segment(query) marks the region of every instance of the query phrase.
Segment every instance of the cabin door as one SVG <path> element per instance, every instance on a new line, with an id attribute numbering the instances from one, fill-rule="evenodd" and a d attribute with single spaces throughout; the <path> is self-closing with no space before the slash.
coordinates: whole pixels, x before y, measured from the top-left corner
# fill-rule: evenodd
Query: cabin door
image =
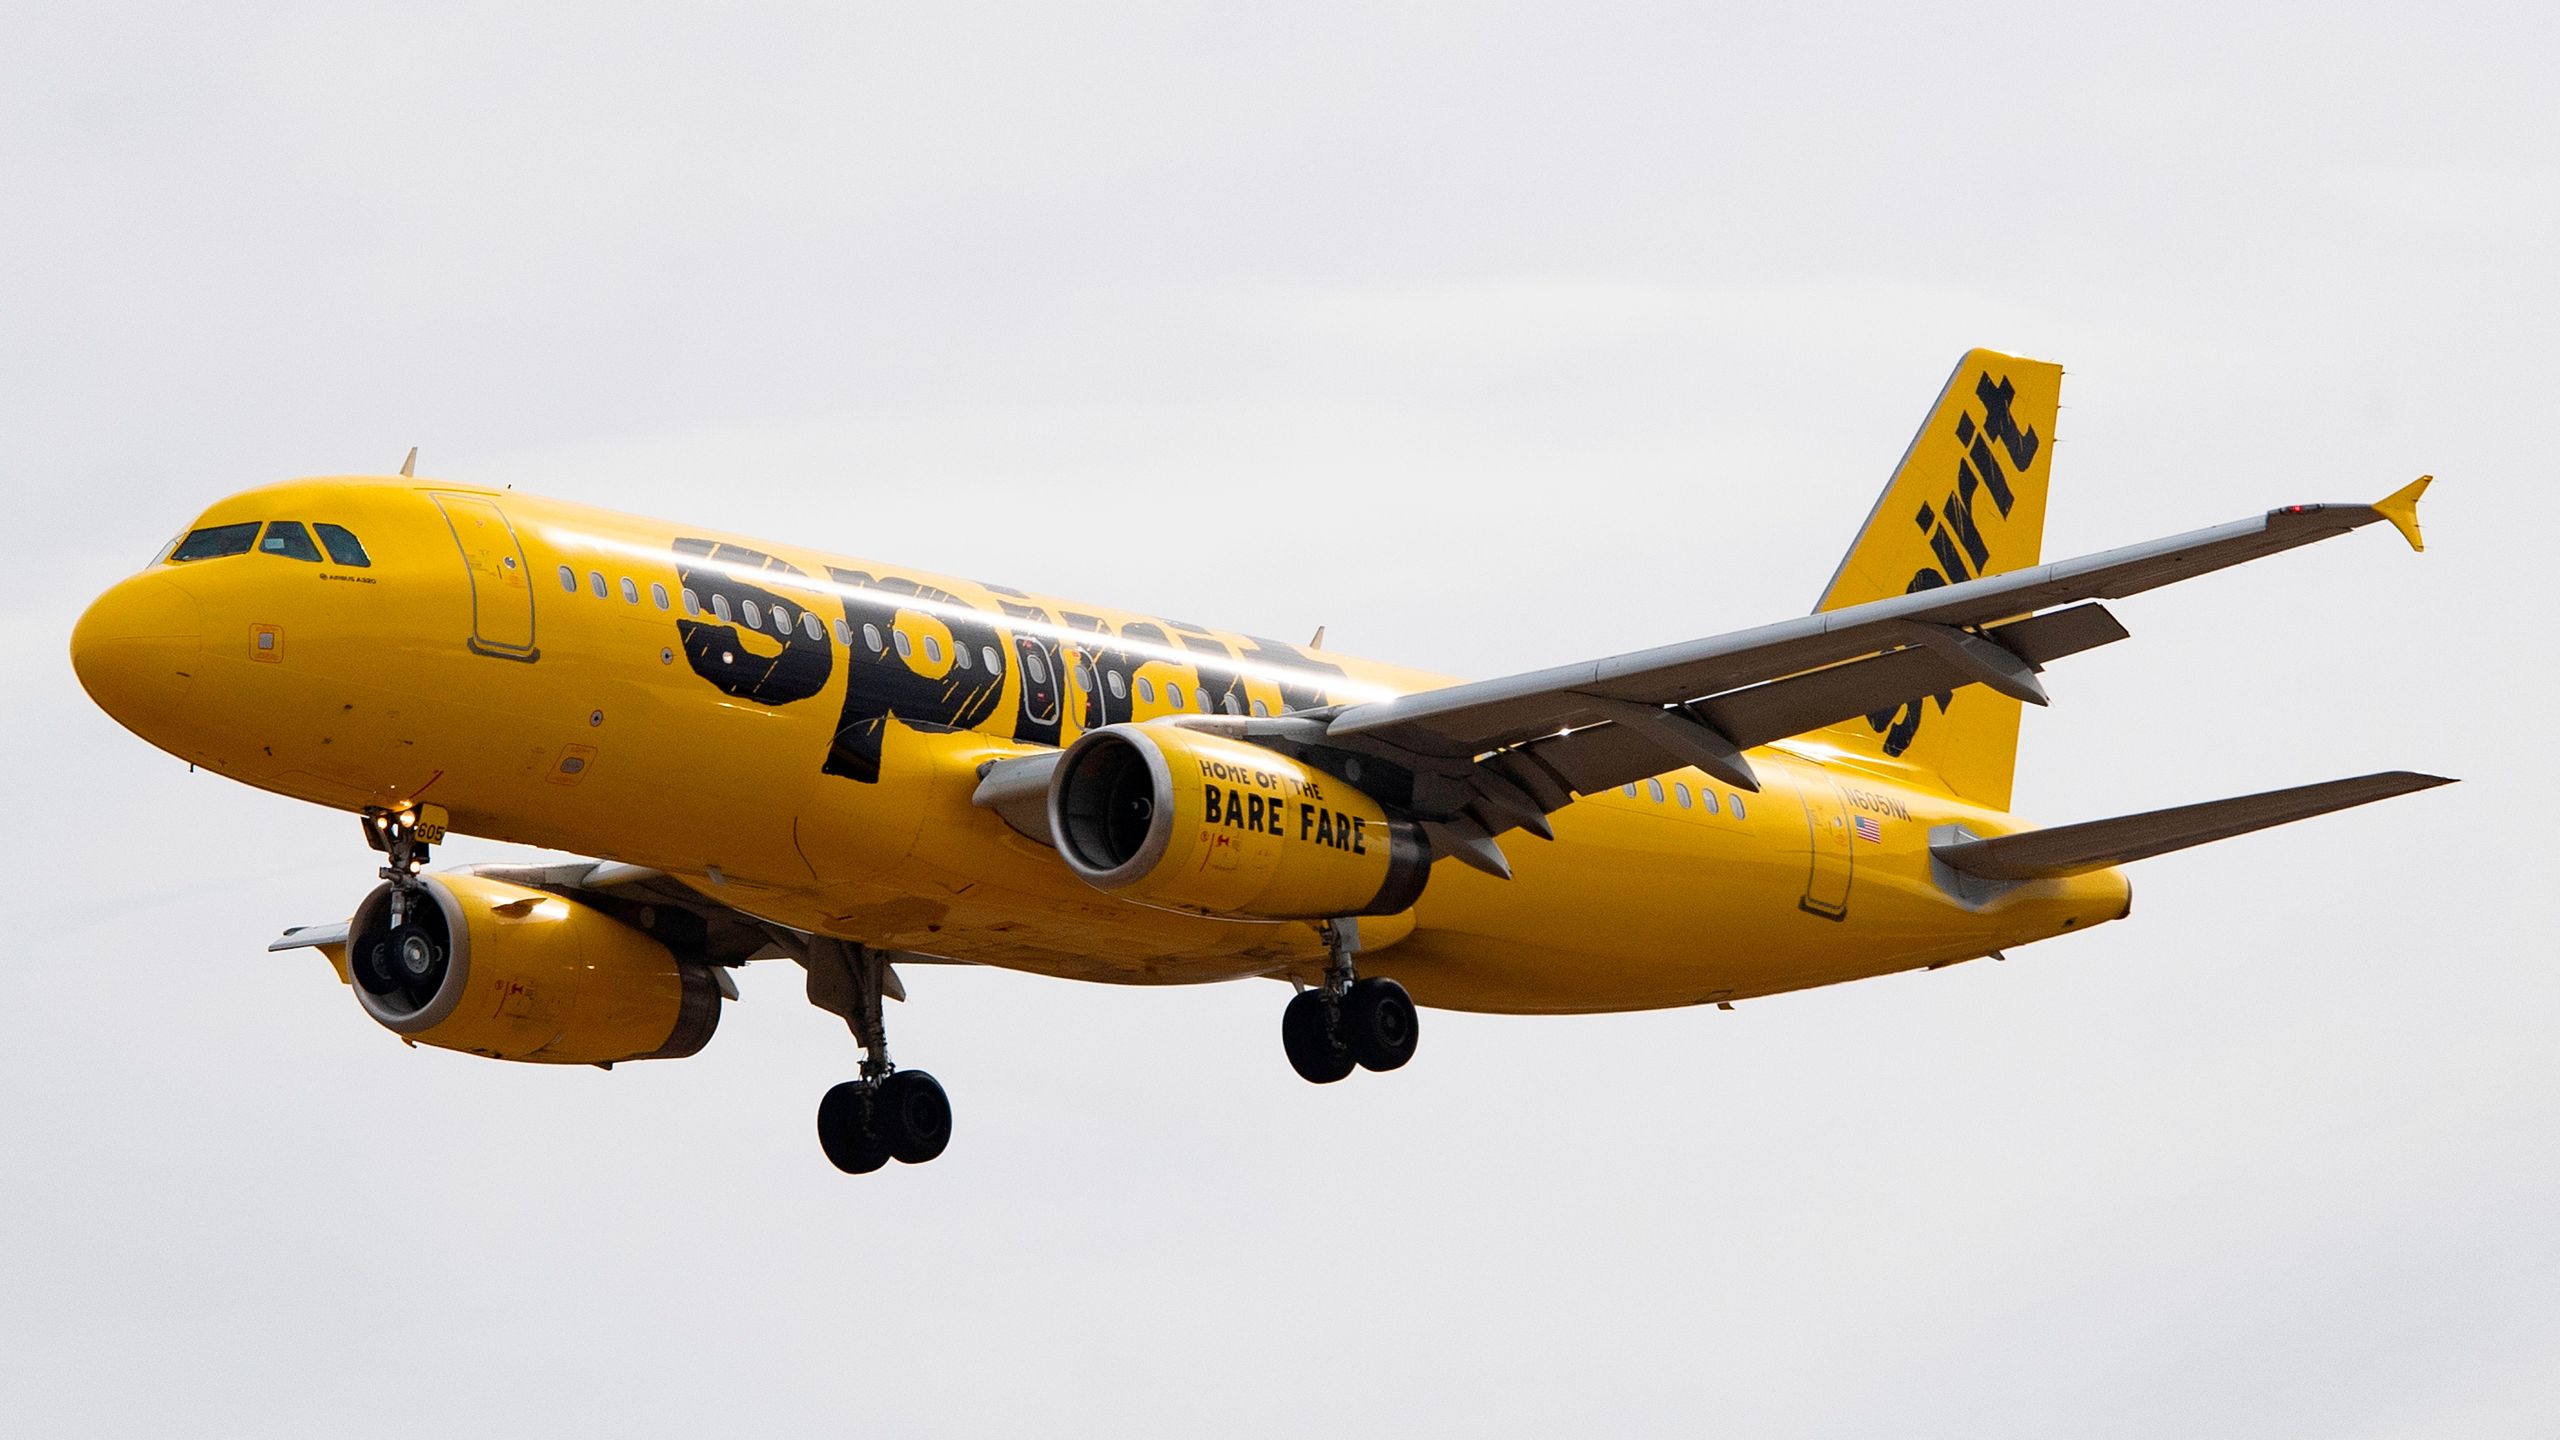
<path id="1" fill-rule="evenodd" d="M 1808 912 L 1834 920 L 1845 918 L 1853 879 L 1854 863 L 1852 824 L 1844 798 L 1828 776 L 1815 772 L 1801 774 L 1797 788 L 1803 804 L 1809 835 L 1808 878 L 1799 907 Z"/>
<path id="2" fill-rule="evenodd" d="M 493 499 L 477 496 L 436 494 L 432 497 L 444 515 L 466 564 L 472 596 L 472 633 L 467 647 L 477 654 L 529 662 L 538 658 L 534 634 L 533 593 L 522 551 L 510 524 Z"/>

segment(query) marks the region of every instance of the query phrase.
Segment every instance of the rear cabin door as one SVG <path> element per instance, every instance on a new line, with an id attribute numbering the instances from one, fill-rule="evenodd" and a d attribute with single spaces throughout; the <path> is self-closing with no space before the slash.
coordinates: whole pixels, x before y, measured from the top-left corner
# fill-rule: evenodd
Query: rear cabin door
<path id="1" fill-rule="evenodd" d="M 467 645 L 474 653 L 529 662 L 537 658 L 534 629 L 533 593 L 521 548 L 509 522 L 495 502 L 486 497 L 438 493 L 432 497 L 445 516 L 466 564 L 472 593 L 472 634 Z"/>
<path id="2" fill-rule="evenodd" d="M 1809 865 L 1807 883 L 1799 908 L 1824 918 L 1845 919 L 1853 879 L 1854 852 L 1848 806 L 1828 775 L 1805 773 L 1798 784 L 1809 832 Z"/>

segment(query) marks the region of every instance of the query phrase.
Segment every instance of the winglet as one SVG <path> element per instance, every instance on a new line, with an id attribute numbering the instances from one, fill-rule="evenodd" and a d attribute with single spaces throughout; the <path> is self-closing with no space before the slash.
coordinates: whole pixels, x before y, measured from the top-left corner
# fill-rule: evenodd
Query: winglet
<path id="1" fill-rule="evenodd" d="M 2418 501 L 2432 482 L 2432 475 L 2422 475 L 2408 485 L 2370 507 L 2392 524 L 2415 551 L 2423 551 L 2424 547 L 2416 512 Z"/>

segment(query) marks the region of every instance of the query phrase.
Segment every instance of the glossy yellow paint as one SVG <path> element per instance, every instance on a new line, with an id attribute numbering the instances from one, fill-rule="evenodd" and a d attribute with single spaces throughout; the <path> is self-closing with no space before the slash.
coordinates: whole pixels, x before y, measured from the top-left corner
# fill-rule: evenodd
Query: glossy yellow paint
<path id="1" fill-rule="evenodd" d="M 427 894 L 440 910 L 463 981 L 444 1002 L 413 1014 L 380 1007 L 359 989 L 375 1019 L 414 1042 L 500 1059 L 561 1064 L 602 1064 L 651 1056 L 666 1047 L 684 1009 L 684 981 L 672 953 L 640 932 L 593 910 L 539 891 L 480 876 L 452 872 L 427 876 Z M 388 903 L 383 890 L 360 906 L 352 929 L 358 936 L 384 928 L 378 910 Z"/>
<path id="2" fill-rule="evenodd" d="M 1248 740 L 1156 725 L 1119 750 L 1163 770 L 1172 802 L 1161 853 L 1147 858 L 1144 873 L 1094 882 L 1109 892 L 1150 904 L 1207 914 L 1271 919 L 1343 917 L 1367 912 L 1389 876 L 1392 824 L 1383 806 L 1349 784 Z M 1084 758 L 1080 753 L 1068 757 L 1069 768 Z"/>
<path id="3" fill-rule="evenodd" d="M 2063 371 L 2060 365 L 1977 348 L 1960 360 L 1816 607 L 1824 612 L 1999 573 L 2026 570 L 2040 564 Z M 1996 810 L 2010 806 L 2022 705 L 2014 698 L 1977 686 L 1909 702 L 1873 722 L 1861 718 L 1826 729 L 1822 738 L 1875 764 L 1908 774 L 1922 788 L 1947 791 Z"/>
<path id="4" fill-rule="evenodd" d="M 284 519 L 345 526 L 372 552 L 364 568 L 263 553 L 151 566 L 101 597 L 74 634 L 74 661 L 95 699 L 126 725 L 172 754 L 259 787 L 337 809 L 441 805 L 454 830 L 659 868 L 721 903 L 792 926 L 897 949 L 1087 980 L 1164 984 L 1317 973 L 1323 950 L 1312 926 L 1190 916 L 1100 892 L 971 798 L 984 763 L 1075 740 L 1091 718 L 1145 720 L 1203 708 L 1203 681 L 1238 710 L 1375 698 L 1448 683 L 1417 671 L 519 494 L 396 477 L 337 477 L 280 484 L 223 499 L 189 527 Z M 1516 878 L 1504 882 L 1444 859 L 1408 915 L 1363 922 L 1364 971 L 1398 977 L 1428 1006 L 1526 1012 L 1622 1010 L 1736 999 L 1976 957 L 2121 916 L 2129 891 L 2116 871 L 2017 886 L 1975 907 L 1932 878 L 1928 834 L 1945 825 L 1993 836 L 2015 827 L 2000 811 L 1932 787 L 1927 771 L 1817 736 L 1752 753 L 1765 790 L 1739 797 L 1694 770 L 1574 803 L 1553 816 L 1556 841 L 1505 837 Z M 976 696 L 984 710 L 953 726 L 849 718 L 850 686 L 893 672 L 931 697 Z M 682 626 L 684 570 L 739 613 Z M 785 606 L 750 629 L 741 598 L 751 590 Z M 866 632 L 844 609 L 849 597 L 883 607 Z M 1045 700 L 1028 657 L 1054 645 Z M 972 640 L 995 632 L 1001 684 Z"/>

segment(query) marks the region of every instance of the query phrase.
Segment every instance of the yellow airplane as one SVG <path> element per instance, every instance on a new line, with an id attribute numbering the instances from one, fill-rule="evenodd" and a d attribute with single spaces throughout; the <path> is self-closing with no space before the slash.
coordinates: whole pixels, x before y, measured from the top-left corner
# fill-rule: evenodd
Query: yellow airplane
<path id="1" fill-rule="evenodd" d="M 119 723 L 177 757 L 272 792 L 359 814 L 382 880 L 343 924 L 291 929 L 270 949 L 319 948 L 371 1018 L 408 1040 L 501 1059 L 594 1065 L 695 1054 L 711 1037 L 738 964 L 785 956 L 805 967 L 809 1000 L 846 1019 L 865 1060 L 818 1108 L 821 1146 L 847 1172 L 931 1160 L 949 1141 L 952 1111 L 932 1076 L 890 1063 L 881 1012 L 903 964 L 968 963 L 1120 984 L 1287 979 L 1283 1050 L 1310 1082 L 1403 1066 L 1418 1040 L 1417 1007 L 1556 1014 L 1712 1004 L 1968 960 L 2126 916 L 2125 862 L 2446 782 L 2400 771 L 2058 828 L 2030 829 L 2008 813 L 2021 703 L 2045 704 L 2048 663 L 2126 637 L 2102 602 L 2387 521 L 2415 548 L 2421 479 L 2375 505 L 2292 505 L 2215 528 L 2048 565 L 2040 557 L 2061 368 L 1981 349 L 1963 357 L 1811 616 L 1502 679 L 1467 683 L 1237 633 L 412 474 L 296 480 L 223 498 L 82 616 L 70 645 L 83 686 Z M 428 872 L 429 849 L 451 830 L 595 858 Z"/>

